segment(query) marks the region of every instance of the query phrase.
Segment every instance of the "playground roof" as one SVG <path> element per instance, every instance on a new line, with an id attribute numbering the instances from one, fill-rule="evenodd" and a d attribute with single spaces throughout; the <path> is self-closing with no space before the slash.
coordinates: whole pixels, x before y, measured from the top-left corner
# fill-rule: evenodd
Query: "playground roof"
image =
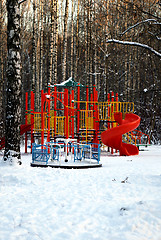
<path id="1" fill-rule="evenodd" d="M 76 82 L 74 80 L 71 76 L 69 79 L 59 84 L 57 84 L 54 86 L 61 87 L 78 87 L 76 86 L 85 87 L 83 85 Z"/>

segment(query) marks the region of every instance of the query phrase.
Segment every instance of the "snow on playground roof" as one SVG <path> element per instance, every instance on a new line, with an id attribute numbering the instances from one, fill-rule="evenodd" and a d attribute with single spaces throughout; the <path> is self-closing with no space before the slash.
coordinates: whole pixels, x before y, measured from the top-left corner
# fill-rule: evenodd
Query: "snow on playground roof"
<path id="1" fill-rule="evenodd" d="M 85 87 L 83 85 L 76 82 L 74 80 L 71 76 L 69 79 L 59 84 L 57 84 L 54 86 L 61 87 L 78 87 L 76 86 Z"/>

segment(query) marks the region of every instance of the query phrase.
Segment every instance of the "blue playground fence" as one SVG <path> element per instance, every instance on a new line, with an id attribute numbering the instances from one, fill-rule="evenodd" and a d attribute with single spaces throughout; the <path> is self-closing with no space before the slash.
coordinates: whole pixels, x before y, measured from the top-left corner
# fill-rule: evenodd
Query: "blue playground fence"
<path id="1" fill-rule="evenodd" d="M 85 160 L 96 160 L 98 163 L 99 164 L 100 159 L 100 155 L 101 151 L 100 144 L 93 143 L 83 144 L 71 144 L 67 145 L 63 144 L 60 144 L 60 148 L 57 142 L 55 146 L 53 144 L 52 148 L 48 142 L 46 145 L 39 145 L 34 143 L 32 146 L 32 163 L 39 162 L 48 164 L 48 159 L 60 161 L 60 149 L 63 148 L 68 148 L 72 151 L 74 148 L 74 162 L 78 160 L 80 161 Z M 50 149 L 50 151 L 47 150 Z"/>
<path id="2" fill-rule="evenodd" d="M 87 144 L 80 144 L 74 145 L 74 163 L 77 160 L 81 160 L 79 161 L 86 159 L 96 160 L 99 164 L 100 159 L 100 155 L 101 151 L 100 144 L 93 143 L 89 143 Z"/>
<path id="3" fill-rule="evenodd" d="M 48 161 L 50 157 L 50 154 L 48 154 L 48 146 L 46 145 L 41 145 L 33 143 L 32 148 L 32 163 L 36 162 L 40 162 L 48 164 Z"/>

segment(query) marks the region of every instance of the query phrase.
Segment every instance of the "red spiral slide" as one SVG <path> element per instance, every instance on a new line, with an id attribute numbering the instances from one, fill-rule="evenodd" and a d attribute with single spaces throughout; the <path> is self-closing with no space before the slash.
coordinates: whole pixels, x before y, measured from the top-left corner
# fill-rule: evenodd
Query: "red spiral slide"
<path id="1" fill-rule="evenodd" d="M 122 118 L 122 113 L 118 112 L 119 113 L 114 113 L 114 117 L 116 122 L 119 123 L 119 126 L 109 129 L 105 131 L 101 134 L 102 143 L 109 147 L 119 150 L 121 156 L 139 155 L 139 151 L 138 149 L 135 145 L 124 143 L 122 141 L 122 135 L 128 132 L 133 130 L 139 126 L 140 122 L 140 118 L 138 115 L 131 113 L 126 113 L 124 121 Z"/>
<path id="2" fill-rule="evenodd" d="M 30 131 L 31 127 L 31 125 L 27 124 L 23 124 L 25 125 L 21 125 L 20 128 L 20 135 L 23 135 L 25 132 Z M 3 138 L 0 138 L 0 150 L 4 148 L 5 146 L 5 137 L 1 137 Z"/>

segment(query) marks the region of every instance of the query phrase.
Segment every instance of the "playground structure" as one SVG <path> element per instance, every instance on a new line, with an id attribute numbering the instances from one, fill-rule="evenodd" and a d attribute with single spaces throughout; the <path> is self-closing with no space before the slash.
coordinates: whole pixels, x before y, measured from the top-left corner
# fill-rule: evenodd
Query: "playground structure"
<path id="1" fill-rule="evenodd" d="M 90 94 L 90 100 L 89 97 L 89 89 L 90 88 L 86 87 L 86 97 L 85 101 L 80 101 L 80 87 L 78 84 L 76 93 L 77 99 L 74 99 L 74 91 L 75 90 L 71 89 L 69 94 L 69 89 L 65 88 L 62 92 L 58 91 L 57 87 L 54 85 L 54 91 L 51 91 L 50 85 L 46 94 L 42 89 L 41 94 L 41 111 L 35 111 L 34 101 L 35 102 L 33 91 L 30 96 L 31 106 L 28 110 L 28 93 L 26 93 L 26 113 L 25 124 L 31 126 L 31 147 L 34 142 L 34 138 L 41 137 L 41 145 L 44 145 L 44 139 L 45 137 L 47 142 L 54 141 L 58 138 L 62 137 L 67 139 L 69 138 L 76 139 L 80 142 L 89 143 L 87 142 L 99 143 L 100 139 L 100 134 L 107 128 L 114 128 L 117 124 L 114 119 L 114 112 L 121 112 L 124 116 L 128 112 L 134 112 L 134 103 L 130 102 L 118 102 L 118 94 L 116 94 L 116 98 L 114 102 L 114 93 L 111 94 L 111 100 L 110 98 L 110 94 L 108 94 L 108 102 L 98 102 L 98 93 L 95 86 L 93 88 L 93 93 Z M 27 150 L 27 138 L 26 140 L 26 152 Z"/>
<path id="2" fill-rule="evenodd" d="M 42 146 L 46 140 L 46 142 L 54 141 L 55 142 L 57 138 L 72 139 L 77 139 L 78 143 L 101 143 L 101 135 L 105 130 L 114 128 L 119 125 L 114 116 L 118 112 L 122 113 L 122 118 L 124 119 L 127 113 L 134 113 L 134 102 L 119 102 L 118 95 L 116 92 L 115 97 L 113 92 L 107 96 L 107 101 L 103 102 L 98 102 L 98 92 L 95 86 L 91 89 L 87 86 L 83 87 L 78 84 L 73 87 L 64 87 L 62 91 L 59 90 L 62 86 L 57 86 L 49 86 L 46 93 L 41 89 L 41 111 L 35 111 L 35 97 L 33 92 L 31 90 L 30 99 L 30 107 L 29 109 L 28 93 L 26 93 L 26 109 L 25 126 L 31 126 L 31 149 L 35 138 L 39 138 Z M 137 145 L 138 141 L 136 131 L 133 133 L 129 134 L 123 138 L 131 144 Z M 123 134 L 135 129 L 133 128 L 125 130 Z M 27 132 L 26 135 L 26 140 L 25 149 L 27 153 Z M 84 100 L 81 100 L 82 95 L 81 91 L 83 88 Z M 140 143 L 140 138 L 139 139 L 139 145 Z M 120 127 L 124 128 L 125 126 Z"/>
<path id="3" fill-rule="evenodd" d="M 25 106 L 26 110 L 25 119 L 25 124 L 21 126 L 21 135 L 25 133 L 25 152 L 27 152 L 29 134 L 30 134 L 31 144 L 31 151 L 33 155 L 33 165 L 40 158 L 46 165 L 50 161 L 57 161 L 61 162 L 62 149 L 64 149 L 65 155 L 63 160 L 67 160 L 67 156 L 71 151 L 75 163 L 86 158 L 90 161 L 96 160 L 97 164 L 99 164 L 100 158 L 100 149 L 103 149 L 106 145 L 106 149 L 112 153 L 119 151 L 120 155 L 135 155 L 139 153 L 138 148 L 139 145 L 147 145 L 150 143 L 149 136 L 135 129 L 137 128 L 140 122 L 140 118 L 134 114 L 134 102 L 120 102 L 117 93 L 112 92 L 107 95 L 107 100 L 103 102 L 98 102 L 98 92 L 95 85 L 91 88 L 83 86 L 74 82 L 74 84 L 67 86 L 60 84 L 49 86 L 47 92 L 41 91 L 41 101 L 38 100 L 33 92 L 30 93 L 26 92 L 26 102 Z M 4 148 L 5 138 L 0 138 L 0 149 Z M 39 110 L 35 108 L 35 105 L 39 106 Z M 38 142 L 37 146 L 34 142 Z M 144 144 L 141 140 L 144 139 Z"/>

